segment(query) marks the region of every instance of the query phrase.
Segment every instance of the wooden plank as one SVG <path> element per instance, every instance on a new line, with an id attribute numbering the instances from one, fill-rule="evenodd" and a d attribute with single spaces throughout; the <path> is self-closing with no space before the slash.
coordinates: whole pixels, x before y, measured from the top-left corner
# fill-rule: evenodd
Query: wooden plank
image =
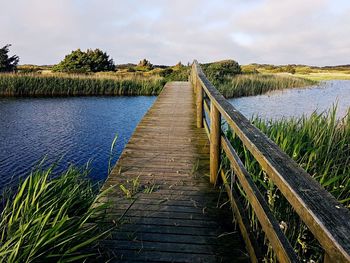
<path id="1" fill-rule="evenodd" d="M 206 134 L 208 138 L 209 142 L 210 140 L 210 133 L 209 126 L 205 118 L 203 118 L 203 125 L 206 132 Z"/>
<path id="2" fill-rule="evenodd" d="M 236 258 L 243 262 L 247 260 L 246 252 L 240 236 L 231 223 L 232 219 L 228 205 L 220 210 L 219 205 L 227 202 L 220 190 L 210 186 L 209 179 L 210 146 L 204 128 L 197 128 L 196 114 L 197 110 L 193 91 L 188 82 L 175 82 L 167 84 L 158 98 L 139 124 L 117 163 L 105 183 L 102 189 L 113 188 L 98 199 L 96 203 L 109 203 L 110 207 L 106 211 L 106 216 L 102 223 L 107 225 L 114 224 L 123 216 L 121 227 L 112 233 L 109 240 L 101 243 L 99 250 L 104 254 L 111 255 L 117 262 L 144 262 L 148 261 L 167 262 L 230 262 L 230 258 Z M 138 186 L 133 190 L 132 200 L 126 199 L 125 193 L 120 186 L 132 189 L 133 184 Z M 144 192 L 145 187 L 155 187 L 148 193 Z M 134 234 L 134 238 L 127 238 Z"/>

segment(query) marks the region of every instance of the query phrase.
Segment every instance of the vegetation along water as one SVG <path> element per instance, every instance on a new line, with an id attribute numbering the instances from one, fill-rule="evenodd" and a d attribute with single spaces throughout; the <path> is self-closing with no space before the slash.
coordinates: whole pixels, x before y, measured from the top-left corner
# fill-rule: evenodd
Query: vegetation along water
<path id="1" fill-rule="evenodd" d="M 252 120 L 253 124 L 265 133 L 274 141 L 292 158 L 346 207 L 350 208 L 350 149 L 349 145 L 350 137 L 350 117 L 349 112 L 343 119 L 336 119 L 336 110 L 335 108 L 325 113 L 314 113 L 309 116 L 288 119 L 272 120 L 267 120 L 256 117 Z M 244 162 L 246 167 L 263 194 L 294 248 L 302 259 L 307 260 L 321 261 L 323 253 L 319 245 L 286 200 L 273 183 L 266 175 L 257 162 L 234 134 L 228 131 L 232 144 L 235 148 Z M 256 236 L 260 238 L 261 243 L 267 242 L 262 238 L 261 230 L 254 213 L 247 202 L 246 204 L 249 211 L 250 220 L 252 228 L 256 231 Z M 266 259 L 274 261 L 274 255 L 268 248 L 266 251 Z M 238 182 L 235 189 L 244 195 Z"/>

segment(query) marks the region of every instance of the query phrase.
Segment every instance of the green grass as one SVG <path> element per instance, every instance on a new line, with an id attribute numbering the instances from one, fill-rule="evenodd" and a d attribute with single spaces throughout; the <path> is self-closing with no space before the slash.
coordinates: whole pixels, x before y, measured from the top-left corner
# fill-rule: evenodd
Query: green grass
<path id="1" fill-rule="evenodd" d="M 331 110 L 321 114 L 313 113 L 311 116 L 298 118 L 277 120 L 265 120 L 257 118 L 252 120 L 253 124 L 279 145 L 279 147 L 293 159 L 326 189 L 341 203 L 346 207 L 350 209 L 350 112 L 342 120 L 336 119 L 336 107 Z M 239 154 L 250 174 L 262 193 L 265 197 L 276 218 L 286 226 L 284 230 L 293 247 L 297 252 L 301 259 L 319 261 L 322 259 L 322 250 L 320 246 L 287 201 L 273 183 L 262 170 L 260 166 L 238 138 L 228 130 L 228 135 L 232 144 Z M 245 200 L 252 227 L 261 243 L 267 242 L 262 237 L 263 235 L 255 215 L 247 201 Z M 266 258 L 273 261 L 274 257 L 270 249 L 266 249 Z M 240 185 L 236 184 L 235 189 L 242 194 L 243 200 L 245 195 Z"/>
<path id="2" fill-rule="evenodd" d="M 91 248 L 95 242 L 108 234 L 109 230 L 100 230 L 98 224 L 91 222 L 103 214 L 106 205 L 92 205 L 96 198 L 98 189 L 87 179 L 88 170 L 71 167 L 58 177 L 52 177 L 52 167 L 47 170 L 37 169 L 19 185 L 14 194 L 2 198 L 3 209 L 0 218 L 0 262 L 71 262 L 76 261 L 81 262 L 90 255 L 93 254 Z"/>
<path id="3" fill-rule="evenodd" d="M 256 74 L 241 74 L 234 77 L 226 78 L 224 81 L 217 83 L 214 81 L 215 85 L 220 92 L 227 98 L 237 97 L 258 95 L 263 94 L 269 91 L 285 89 L 290 88 L 303 87 L 310 86 L 318 83 L 309 79 L 299 78 L 287 75 L 278 75 Z"/>
<path id="4" fill-rule="evenodd" d="M 158 95 L 166 82 L 163 78 L 150 77 L 150 78 L 135 77 L 121 78 L 111 76 L 85 75 L 72 75 L 62 74 L 46 75 L 34 74 L 30 75 L 20 74 L 0 74 L 0 96 L 6 96 L 10 97 L 15 96 L 52 97 L 57 96 L 99 96 L 97 95 L 108 96 L 135 95 Z"/>
<path id="5" fill-rule="evenodd" d="M 337 80 L 350 80 L 350 73 L 336 72 L 321 72 L 317 73 L 311 73 L 305 74 L 299 73 L 295 74 L 296 77 L 300 77 L 305 79 L 309 79 L 315 81 Z"/>

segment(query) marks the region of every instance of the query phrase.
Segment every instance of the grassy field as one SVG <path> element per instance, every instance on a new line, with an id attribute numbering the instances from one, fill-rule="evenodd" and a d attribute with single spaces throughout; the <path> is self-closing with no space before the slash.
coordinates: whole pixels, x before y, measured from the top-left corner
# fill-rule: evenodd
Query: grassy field
<path id="1" fill-rule="evenodd" d="M 320 72 L 318 73 L 314 73 L 304 74 L 298 73 L 294 74 L 294 76 L 312 80 L 315 81 L 337 80 L 350 80 L 350 74 L 346 73 L 338 72 Z"/>
<path id="2" fill-rule="evenodd" d="M 336 119 L 336 109 L 333 109 L 328 112 L 321 114 L 314 113 L 309 117 L 275 120 L 264 120 L 256 118 L 252 120 L 253 124 L 279 145 L 279 147 L 293 159 L 335 197 L 341 203 L 346 207 L 350 209 L 350 151 L 349 143 L 350 139 L 350 112 L 342 119 Z M 309 262 L 313 259 L 316 263 L 321 261 L 323 252 L 320 246 L 287 201 L 274 184 L 266 175 L 257 162 L 234 134 L 228 132 L 234 147 L 238 152 L 253 179 L 266 199 L 279 222 L 284 222 L 286 235 L 297 252 L 300 258 Z M 258 237 L 263 235 L 254 213 L 248 203 L 246 204 L 250 211 L 249 213 L 252 227 L 256 232 Z M 268 248 L 265 256 L 270 259 L 273 259 L 273 253 Z M 236 191 L 240 192 L 244 195 L 239 184 L 236 184 Z M 259 242 L 267 242 L 263 238 Z"/>
<path id="3" fill-rule="evenodd" d="M 279 66 L 267 64 L 251 64 L 247 65 L 242 65 L 242 73 L 251 73 L 274 74 L 281 74 L 304 78 L 316 81 L 331 80 L 350 80 L 350 65 L 332 66 L 321 67 L 302 65 L 279 65 Z"/>

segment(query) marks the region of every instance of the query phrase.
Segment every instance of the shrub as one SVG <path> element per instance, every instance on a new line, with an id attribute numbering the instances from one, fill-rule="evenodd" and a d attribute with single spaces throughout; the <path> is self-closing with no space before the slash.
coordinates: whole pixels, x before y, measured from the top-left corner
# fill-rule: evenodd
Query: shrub
<path id="1" fill-rule="evenodd" d="M 74 51 L 70 54 L 65 56 L 65 58 L 57 65 L 53 69 L 53 71 L 72 73 L 84 73 L 106 71 L 115 71 L 115 66 L 113 60 L 109 58 L 107 54 L 99 49 L 94 49 L 96 50 L 89 49 L 85 52 L 79 49 Z"/>
<path id="2" fill-rule="evenodd" d="M 241 73 L 241 68 L 239 64 L 236 61 L 232 60 L 222 60 L 224 61 L 215 62 L 210 64 L 204 65 L 203 69 L 205 73 L 208 78 L 214 85 L 218 83 L 222 82 L 228 77 L 232 77 L 236 75 Z"/>

